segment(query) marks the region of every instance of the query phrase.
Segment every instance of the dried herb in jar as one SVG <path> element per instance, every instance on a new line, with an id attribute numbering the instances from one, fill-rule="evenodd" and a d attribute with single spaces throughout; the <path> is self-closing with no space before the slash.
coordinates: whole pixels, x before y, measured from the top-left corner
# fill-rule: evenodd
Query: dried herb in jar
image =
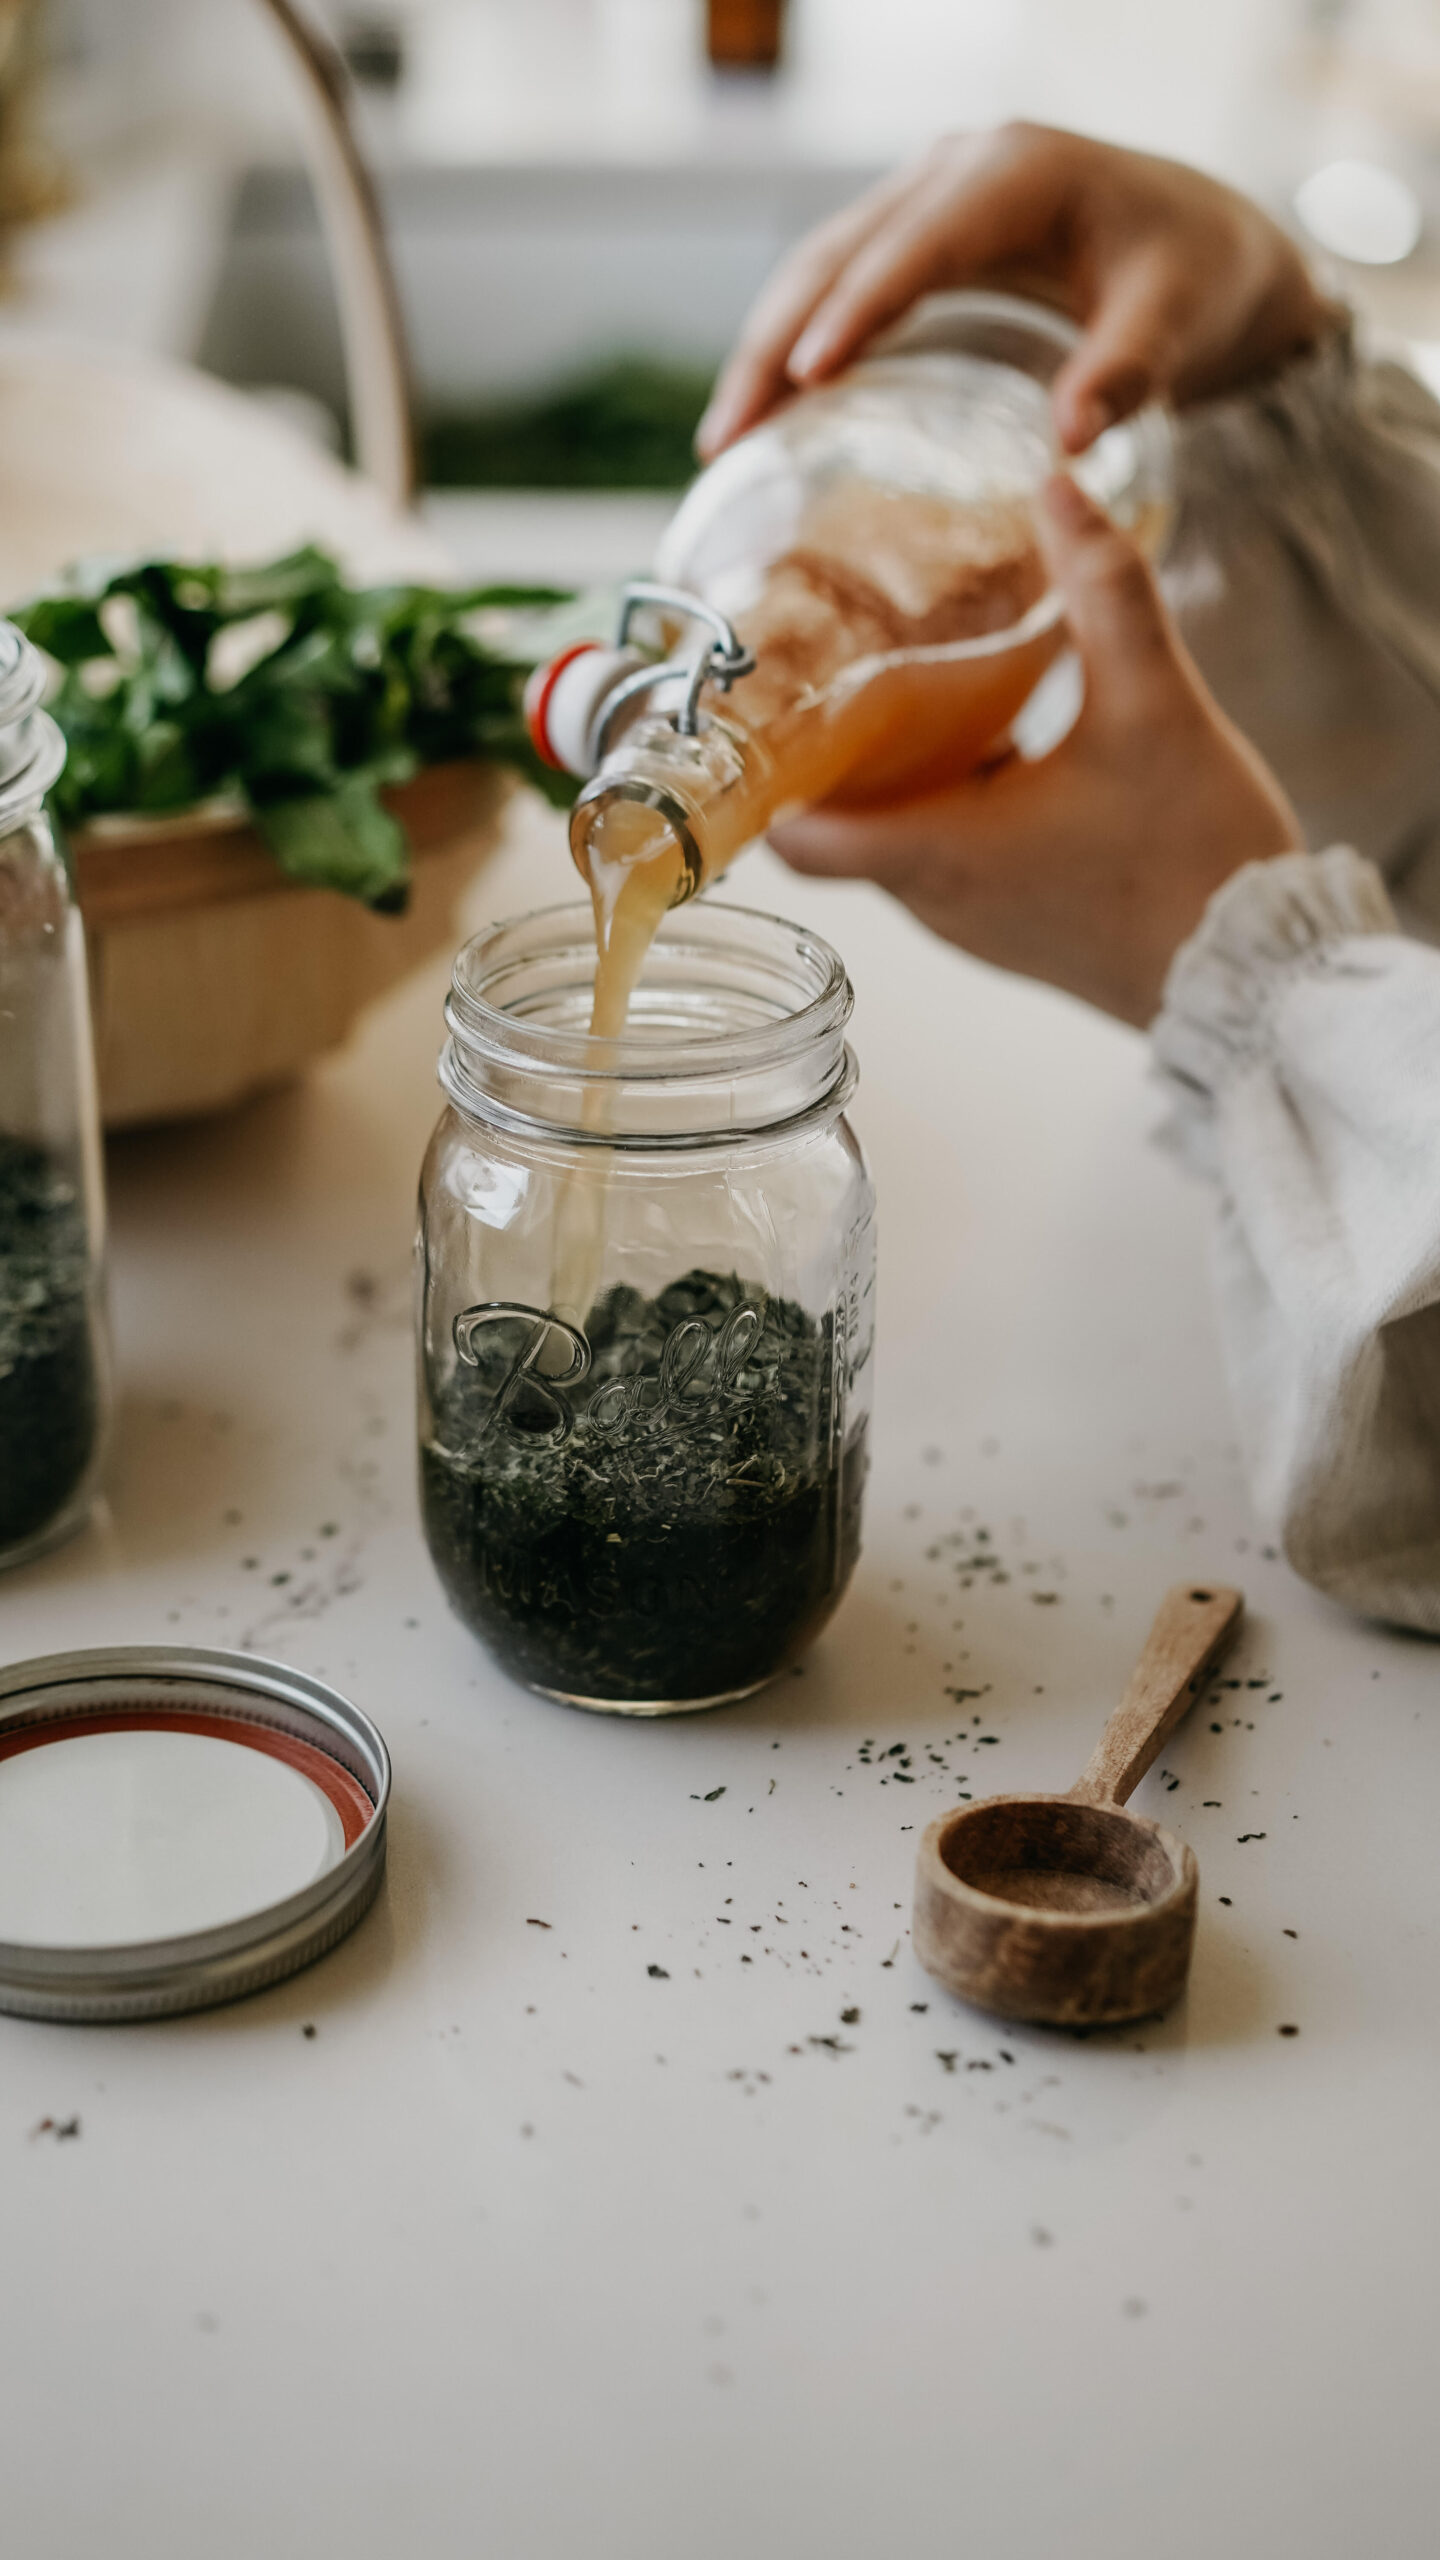
<path id="1" fill-rule="evenodd" d="M 59 1161 L 36 1145 L 0 1135 L 0 1551 L 27 1544 L 60 1518 L 84 1478 L 93 1456 L 99 1409 L 90 1306 L 90 1259 L 83 1203 L 77 1185 Z"/>
<path id="2" fill-rule="evenodd" d="M 552 1364 L 560 1384 L 546 1378 L 543 1348 L 519 1311 L 473 1337 L 473 1365 L 457 1366 L 421 1448 L 422 1501 L 429 1545 L 452 1605 L 513 1676 L 539 1689 L 596 1702 L 687 1703 L 744 1692 L 771 1676 L 819 1630 L 846 1586 L 857 1555 L 866 1452 L 859 1431 L 845 1443 L 835 1428 L 834 1326 L 787 1300 L 756 1298 L 737 1278 L 694 1270 L 649 1301 L 627 1287 L 612 1288 L 590 1312 L 587 1357 L 558 1350 Z"/>

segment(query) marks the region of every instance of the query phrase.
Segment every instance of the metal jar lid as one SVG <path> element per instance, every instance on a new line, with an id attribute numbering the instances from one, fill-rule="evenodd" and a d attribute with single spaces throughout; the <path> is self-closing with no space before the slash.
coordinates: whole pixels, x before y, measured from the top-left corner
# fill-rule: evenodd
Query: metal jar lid
<path id="1" fill-rule="evenodd" d="M 334 1946 L 368 1910 L 383 1880 L 390 1763 L 380 1732 L 357 1707 L 314 1678 L 250 1655 L 179 1647 L 123 1647 L 49 1655 L 0 1669 L 0 2011 L 43 2019 L 96 2022 L 168 2015 L 221 2003 L 281 1980 Z"/>

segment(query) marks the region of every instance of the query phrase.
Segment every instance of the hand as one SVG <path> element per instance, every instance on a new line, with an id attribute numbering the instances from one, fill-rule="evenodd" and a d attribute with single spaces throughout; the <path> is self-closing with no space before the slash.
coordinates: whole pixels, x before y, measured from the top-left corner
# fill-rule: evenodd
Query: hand
<path id="1" fill-rule="evenodd" d="M 1171 958 L 1196 927 L 1212 892 L 1239 866 L 1301 846 L 1299 822 L 1269 770 L 1214 703 L 1171 624 L 1141 555 L 1070 479 L 1060 476 L 1043 493 L 1040 533 L 1085 671 L 1085 698 L 1077 723 L 1050 755 L 1030 764 L 1013 755 L 944 792 L 879 812 L 850 815 L 823 809 L 773 829 L 770 842 L 793 869 L 810 875 L 870 878 L 894 894 L 929 928 L 983 960 L 1059 986 L 1137 1026 L 1154 1018 Z"/>
<path id="2" fill-rule="evenodd" d="M 1155 396 L 1183 404 L 1236 386 L 1317 342 L 1336 319 L 1286 235 L 1246 197 L 1179 164 L 1043 127 L 1015 123 L 992 133 L 951 137 L 816 230 L 784 260 L 756 303 L 717 385 L 696 440 L 709 458 L 796 389 L 833 375 L 878 331 L 928 291 L 979 283 L 1057 303 L 1083 325 L 1085 337 L 1056 380 L 1053 404 L 1062 447 L 1078 454 L 1106 427 Z"/>

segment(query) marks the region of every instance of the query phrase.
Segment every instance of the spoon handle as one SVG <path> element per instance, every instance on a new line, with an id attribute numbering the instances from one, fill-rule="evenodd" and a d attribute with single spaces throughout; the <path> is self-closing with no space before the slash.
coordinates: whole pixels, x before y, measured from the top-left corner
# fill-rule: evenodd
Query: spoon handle
<path id="1" fill-rule="evenodd" d="M 1176 1585 L 1166 1594 L 1121 1702 L 1112 1714 L 1086 1767 L 1070 1794 L 1076 1801 L 1123 1806 L 1192 1703 L 1207 1674 L 1225 1648 L 1242 1614 L 1244 1597 L 1238 1590 L 1217 1585 Z"/>

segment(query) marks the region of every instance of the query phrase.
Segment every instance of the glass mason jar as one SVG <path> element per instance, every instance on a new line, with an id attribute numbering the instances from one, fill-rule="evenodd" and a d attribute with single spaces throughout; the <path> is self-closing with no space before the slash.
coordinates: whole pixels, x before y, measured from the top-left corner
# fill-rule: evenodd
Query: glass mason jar
<path id="1" fill-rule="evenodd" d="M 65 740 L 38 704 L 45 679 L 38 654 L 11 624 L 0 622 L 0 1565 L 20 1561 L 61 1539 L 87 1517 L 100 1464 L 108 1399 L 108 1366 L 103 1308 L 103 1184 L 83 934 L 62 847 L 45 806 L 45 795 L 64 767 Z"/>
<path id="2" fill-rule="evenodd" d="M 541 911 L 481 934 L 456 959 L 440 1073 L 448 1099 L 423 1166 L 418 1246 L 421 1497 L 428 1544 L 451 1604 L 507 1671 L 544 1695 L 612 1713 L 662 1714 L 743 1699 L 796 1657 L 834 1612 L 858 1555 L 873 1333 L 873 1189 L 845 1112 L 857 1074 L 844 1037 L 853 999 L 842 963 L 822 940 L 777 918 L 706 900 L 666 917 L 621 1038 L 590 1035 L 596 940 L 589 904 Z"/>

